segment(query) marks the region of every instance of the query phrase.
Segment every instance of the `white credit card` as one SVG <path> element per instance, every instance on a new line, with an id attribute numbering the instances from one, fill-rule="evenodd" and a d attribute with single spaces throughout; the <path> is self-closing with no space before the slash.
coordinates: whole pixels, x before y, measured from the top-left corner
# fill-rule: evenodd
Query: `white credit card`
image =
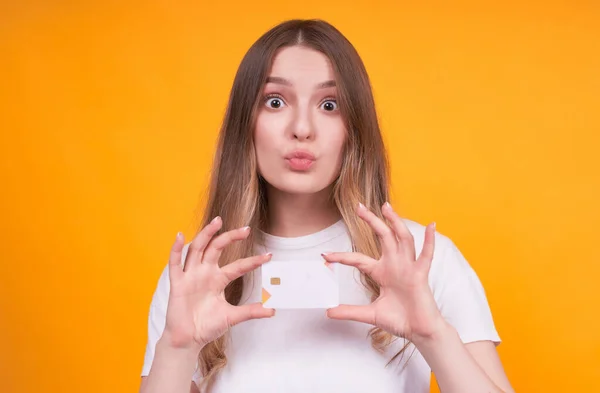
<path id="1" fill-rule="evenodd" d="M 264 307 L 286 309 L 311 308 L 331 308 L 339 305 L 339 291 L 338 268 L 337 263 L 330 263 L 323 260 L 311 260 L 281 261 L 271 260 L 261 266 L 262 290 L 262 302 Z"/>

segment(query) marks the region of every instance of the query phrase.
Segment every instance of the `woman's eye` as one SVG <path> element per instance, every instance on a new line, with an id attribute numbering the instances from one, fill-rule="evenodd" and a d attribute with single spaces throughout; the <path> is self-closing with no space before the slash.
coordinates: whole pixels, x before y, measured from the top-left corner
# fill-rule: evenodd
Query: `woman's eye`
<path id="1" fill-rule="evenodd" d="M 272 109 L 278 109 L 284 106 L 285 106 L 285 104 L 281 98 L 277 97 L 267 97 L 266 101 L 265 102 L 268 107 Z"/>
<path id="2" fill-rule="evenodd" d="M 322 108 L 326 111 L 334 111 L 338 109 L 337 102 L 334 100 L 328 100 L 324 102 L 323 101 Z"/>

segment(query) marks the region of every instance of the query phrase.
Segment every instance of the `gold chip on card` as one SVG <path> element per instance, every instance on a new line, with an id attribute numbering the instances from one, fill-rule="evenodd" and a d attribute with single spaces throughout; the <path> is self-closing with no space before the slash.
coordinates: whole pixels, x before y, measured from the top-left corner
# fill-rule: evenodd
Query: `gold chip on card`
<path id="1" fill-rule="evenodd" d="M 281 283 L 281 279 L 278 277 L 271 277 L 270 281 L 271 285 L 280 285 Z"/>

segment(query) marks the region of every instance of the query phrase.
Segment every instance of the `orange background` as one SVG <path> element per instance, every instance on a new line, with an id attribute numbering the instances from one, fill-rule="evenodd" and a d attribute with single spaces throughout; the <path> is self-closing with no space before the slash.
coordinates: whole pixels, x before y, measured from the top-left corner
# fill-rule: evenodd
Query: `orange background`
<path id="1" fill-rule="evenodd" d="M 369 70 L 392 162 L 394 201 L 412 219 L 425 223 L 436 219 L 439 231 L 451 237 L 476 269 L 485 286 L 503 344 L 498 348 L 512 383 L 519 392 L 593 392 L 600 376 L 599 268 L 598 229 L 600 118 L 600 7 L 596 1 L 568 1 L 491 4 L 459 2 L 416 5 L 407 2 L 333 1 L 271 2 L 204 2 L 3 1 L 0 7 L 0 131 L 2 270 L 0 277 L 0 379 L 4 392 L 136 392 L 146 339 L 146 320 L 150 298 L 176 232 L 182 230 L 188 240 L 194 231 L 194 215 L 204 189 L 214 143 L 232 79 L 241 57 L 259 35 L 286 18 L 319 17 L 334 23 L 356 45 Z"/>

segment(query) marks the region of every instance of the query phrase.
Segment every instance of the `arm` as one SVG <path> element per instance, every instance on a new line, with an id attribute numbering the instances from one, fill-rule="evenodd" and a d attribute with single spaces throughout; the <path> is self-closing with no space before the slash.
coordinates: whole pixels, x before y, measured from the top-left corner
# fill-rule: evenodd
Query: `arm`
<path id="1" fill-rule="evenodd" d="M 470 354 L 478 364 L 494 382 L 498 386 L 506 393 L 515 393 L 506 374 L 500 358 L 493 342 L 489 341 L 479 341 L 477 342 L 472 342 L 465 345 Z"/>
<path id="2" fill-rule="evenodd" d="M 200 391 L 197 386 L 194 382 L 191 382 L 189 393 L 200 393 Z M 141 379 L 141 383 L 140 392 L 142 392 L 145 388 L 147 377 L 142 377 Z"/>
<path id="3" fill-rule="evenodd" d="M 140 393 L 157 393 L 170 392 L 174 393 L 178 392 L 183 393 L 199 393 L 199 390 L 192 379 L 195 371 L 199 349 L 195 347 L 189 348 L 178 348 L 170 342 L 169 336 L 166 332 L 158 341 L 156 347 L 156 351 L 150 371 L 147 377 L 142 377 L 140 389 Z"/>
<path id="4" fill-rule="evenodd" d="M 503 392 L 514 392 L 504 370 L 496 348 L 502 342 L 495 326 L 484 288 L 476 273 L 458 247 L 449 238 L 438 234 L 435 239 L 437 245 L 436 249 L 437 259 L 433 261 L 430 273 L 430 286 L 433 290 L 434 298 L 443 318 L 451 328 L 453 333 L 457 333 L 466 350 L 476 363 Z M 418 244 L 422 241 L 418 228 L 415 233 L 419 234 Z M 436 374 L 436 382 L 439 377 L 439 370 Z"/>
<path id="5" fill-rule="evenodd" d="M 448 324 L 443 324 L 437 332 L 429 337 L 414 338 L 414 343 L 430 366 L 436 378 L 438 385 L 443 393 L 462 393 L 475 392 L 513 393 L 514 391 L 510 385 L 498 357 L 493 343 L 488 340 L 464 345 L 455 329 Z"/>
<path id="6" fill-rule="evenodd" d="M 331 253 L 323 256 L 328 262 L 337 262 L 356 267 L 377 282 L 381 288 L 379 297 L 369 306 L 342 305 L 328 310 L 328 316 L 332 318 L 358 321 L 374 325 L 394 335 L 412 341 L 428 363 L 435 375 L 442 393 L 461 393 L 502 392 L 500 385 L 508 392 L 512 391 L 499 364 L 492 342 L 472 344 L 468 350 L 464 342 L 482 341 L 482 335 L 493 336 L 490 332 L 493 324 L 486 314 L 488 309 L 482 306 L 485 299 L 474 285 L 475 291 L 456 289 L 457 283 L 460 288 L 464 281 L 475 280 L 468 270 L 451 268 L 453 276 L 444 275 L 442 280 L 452 282 L 441 297 L 449 302 L 442 302 L 443 313 L 439 308 L 428 281 L 434 251 L 435 235 L 435 225 L 427 226 L 424 236 L 423 250 L 417 259 L 413 236 L 401 218 L 387 204 L 382 207 L 382 213 L 391 223 L 391 228 L 378 217 L 361 205 L 357 214 L 371 226 L 380 239 L 382 251 L 379 261 L 360 253 Z M 475 326 L 476 330 L 464 327 Z M 461 326 L 458 330 L 453 326 Z"/>

